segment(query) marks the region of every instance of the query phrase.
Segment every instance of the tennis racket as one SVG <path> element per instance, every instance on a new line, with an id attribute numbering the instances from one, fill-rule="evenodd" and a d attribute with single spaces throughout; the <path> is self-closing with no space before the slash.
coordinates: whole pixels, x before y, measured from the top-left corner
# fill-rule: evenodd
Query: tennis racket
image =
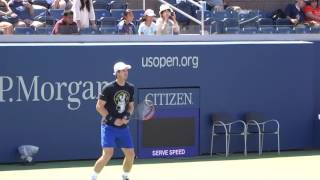
<path id="1" fill-rule="evenodd" d="M 136 105 L 135 106 L 134 111 L 132 115 L 132 119 L 141 120 L 148 120 L 152 119 L 155 113 L 155 108 L 154 103 L 150 100 L 144 99 L 143 101 Z"/>

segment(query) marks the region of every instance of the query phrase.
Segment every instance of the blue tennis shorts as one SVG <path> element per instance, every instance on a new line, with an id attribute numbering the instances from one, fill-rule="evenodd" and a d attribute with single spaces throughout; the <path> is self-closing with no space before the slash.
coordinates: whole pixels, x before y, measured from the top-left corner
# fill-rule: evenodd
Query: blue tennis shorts
<path id="1" fill-rule="evenodd" d="M 101 146 L 104 148 L 112 147 L 115 148 L 117 147 L 122 148 L 131 148 L 135 147 L 133 145 L 132 138 L 130 132 L 129 127 L 122 128 L 118 128 L 113 126 L 103 124 L 102 126 L 101 124 Z"/>

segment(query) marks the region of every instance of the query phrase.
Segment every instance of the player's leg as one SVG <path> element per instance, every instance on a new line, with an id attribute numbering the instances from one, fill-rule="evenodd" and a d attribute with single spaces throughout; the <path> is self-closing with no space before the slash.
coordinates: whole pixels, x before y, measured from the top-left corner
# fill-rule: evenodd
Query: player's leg
<path id="1" fill-rule="evenodd" d="M 129 173 L 131 170 L 134 162 L 135 154 L 134 149 L 132 148 L 122 148 L 122 150 L 125 156 L 123 163 L 123 169 L 124 173 Z"/>
<path id="2" fill-rule="evenodd" d="M 103 148 L 103 151 L 101 156 L 96 162 L 94 168 L 94 172 L 99 173 L 100 173 L 105 165 L 109 162 L 113 155 L 114 149 L 115 148 Z"/>
<path id="3" fill-rule="evenodd" d="M 114 133 L 113 127 L 105 125 L 102 125 L 101 128 L 101 145 L 103 149 L 102 155 L 101 156 L 96 162 L 94 167 L 94 171 L 92 177 L 91 175 L 91 180 L 96 180 L 98 175 L 102 170 L 103 168 L 109 161 L 112 157 L 113 155 L 115 144 L 115 139 L 116 137 Z"/>
<path id="4" fill-rule="evenodd" d="M 133 164 L 135 156 L 134 148 L 132 138 L 128 127 L 124 129 L 120 130 L 121 131 L 120 136 L 117 137 L 119 148 L 120 146 L 125 156 L 123 163 L 123 178 L 124 180 L 128 180 L 129 178 L 129 172 L 131 171 Z"/>

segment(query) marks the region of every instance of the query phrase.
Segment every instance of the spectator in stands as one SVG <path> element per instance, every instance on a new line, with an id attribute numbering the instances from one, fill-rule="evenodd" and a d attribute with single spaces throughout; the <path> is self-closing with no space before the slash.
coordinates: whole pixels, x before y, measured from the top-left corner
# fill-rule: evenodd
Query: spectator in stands
<path id="1" fill-rule="evenodd" d="M 12 10 L 17 16 L 18 19 L 16 24 L 14 25 L 17 27 L 26 27 L 30 26 L 35 28 L 40 27 L 44 25 L 42 22 L 36 21 L 33 20 L 34 13 L 33 10 L 31 3 L 26 0 L 11 0 L 13 1 L 9 2 L 9 5 Z"/>
<path id="2" fill-rule="evenodd" d="M 143 19 L 142 18 L 143 22 L 140 25 L 138 30 L 138 34 L 141 35 L 156 35 L 157 28 L 155 23 L 153 21 L 155 16 L 156 16 L 153 10 L 149 9 L 147 9 L 144 14 Z"/>
<path id="3" fill-rule="evenodd" d="M 176 20 L 176 16 L 172 9 L 166 4 L 162 4 L 160 7 L 160 12 L 159 10 L 160 18 L 158 18 L 156 22 L 157 30 L 157 35 L 168 35 L 177 34 L 180 32 L 180 28 L 177 21 Z"/>
<path id="4" fill-rule="evenodd" d="M 95 16 L 92 0 L 74 0 L 72 8 L 72 10 L 74 14 L 74 21 L 77 23 L 78 27 L 79 30 L 87 28 L 89 28 L 91 23 L 92 28 L 95 29 L 96 29 Z"/>
<path id="5" fill-rule="evenodd" d="M 312 25 L 314 25 L 319 26 L 320 24 L 320 7 L 318 5 L 318 0 L 311 0 L 311 2 L 304 8 L 304 12 L 306 17 L 306 21 Z"/>
<path id="6" fill-rule="evenodd" d="M 0 0 L 0 31 L 4 33 L 2 34 L 13 34 L 13 25 L 17 19 L 17 15 L 16 14 L 12 12 L 11 7 L 10 9 L 8 2 L 7 4 L 6 0 Z"/>
<path id="7" fill-rule="evenodd" d="M 117 26 L 119 34 L 137 34 L 136 31 L 136 27 L 133 22 L 134 18 L 134 15 L 131 9 L 126 9 L 123 14 L 123 17 L 121 21 L 119 22 Z"/>
<path id="8" fill-rule="evenodd" d="M 33 8 L 36 9 L 66 9 L 67 3 L 72 3 L 72 1 L 66 0 L 34 0 L 33 3 Z"/>
<path id="9" fill-rule="evenodd" d="M 56 23 L 54 28 L 52 34 L 79 34 L 77 25 L 73 20 L 73 11 L 69 10 L 65 10 L 64 13 L 63 18 Z"/>
<path id="10" fill-rule="evenodd" d="M 223 11 L 224 9 L 224 0 L 206 0 L 207 5 L 207 9 L 210 10 L 219 11 Z"/>
<path id="11" fill-rule="evenodd" d="M 295 4 L 291 4 L 287 5 L 286 10 L 285 8 L 285 13 L 287 17 L 291 22 L 294 25 L 296 25 L 304 23 L 305 16 L 303 12 L 303 8 L 304 8 L 306 4 L 305 0 L 296 0 L 296 2 Z"/>

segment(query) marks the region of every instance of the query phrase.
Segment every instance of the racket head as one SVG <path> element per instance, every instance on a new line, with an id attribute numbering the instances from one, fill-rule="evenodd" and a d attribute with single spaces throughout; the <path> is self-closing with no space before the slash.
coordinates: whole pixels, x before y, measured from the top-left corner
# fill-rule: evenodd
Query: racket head
<path id="1" fill-rule="evenodd" d="M 148 120 L 152 119 L 155 113 L 155 108 L 154 103 L 150 100 L 144 99 L 146 100 L 144 100 L 140 103 L 138 105 L 136 109 L 137 110 L 138 120 Z"/>

